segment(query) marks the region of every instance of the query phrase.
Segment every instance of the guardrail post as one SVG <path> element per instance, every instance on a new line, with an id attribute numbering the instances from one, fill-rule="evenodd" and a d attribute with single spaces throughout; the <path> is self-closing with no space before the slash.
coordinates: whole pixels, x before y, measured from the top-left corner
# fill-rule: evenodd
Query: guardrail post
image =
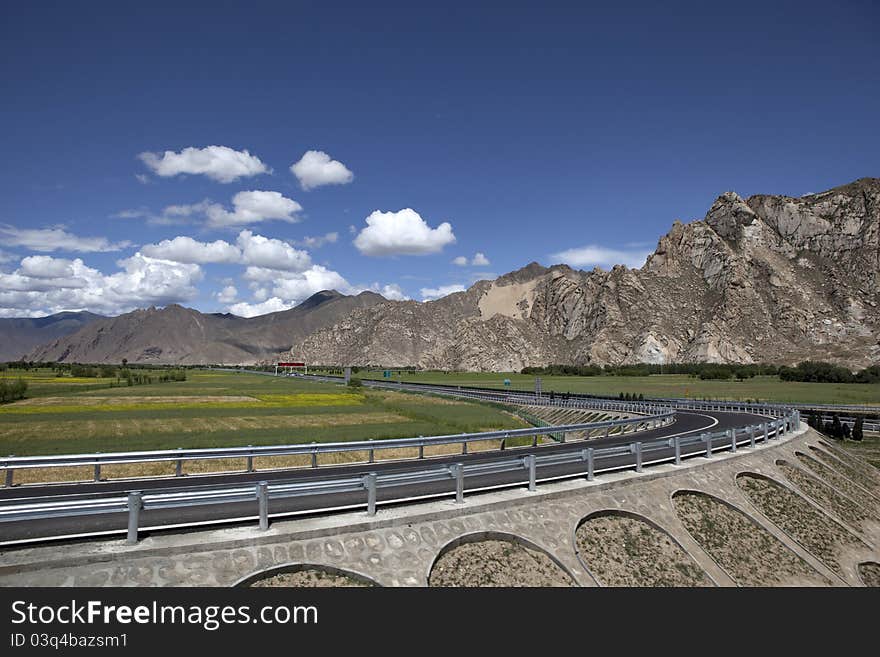
<path id="1" fill-rule="evenodd" d="M 587 462 L 587 480 L 591 482 L 594 478 L 594 448 L 590 447 L 583 451 L 584 457 Z"/>
<path id="2" fill-rule="evenodd" d="M 136 544 L 138 540 L 138 535 L 139 517 L 142 504 L 142 493 L 139 491 L 129 492 L 128 499 L 128 521 L 127 544 L 132 545 Z"/>
<path id="3" fill-rule="evenodd" d="M 423 443 L 419 445 L 418 459 L 423 459 L 424 457 L 424 445 Z M 419 437 L 421 440 L 423 437 L 421 434 Z"/>
<path id="4" fill-rule="evenodd" d="M 727 431 L 730 438 L 731 448 L 732 453 L 737 451 L 736 436 L 736 429 L 731 429 Z"/>
<path id="5" fill-rule="evenodd" d="M 5 487 L 13 487 L 14 469 L 7 462 L 7 466 L 5 478 Z M 14 454 L 9 454 L 9 459 L 14 458 Z"/>
<path id="6" fill-rule="evenodd" d="M 705 433 L 701 436 L 706 442 L 706 451 L 705 458 L 711 458 L 712 454 L 712 439 L 710 433 Z"/>
<path id="7" fill-rule="evenodd" d="M 248 454 L 246 461 L 246 472 L 250 473 L 254 471 L 253 458 L 253 454 Z M 248 445 L 248 448 L 252 448 L 254 445 Z"/>
<path id="8" fill-rule="evenodd" d="M 311 468 L 317 468 L 318 466 L 318 456 L 317 447 L 316 447 L 312 449 L 311 458 Z"/>
<path id="9" fill-rule="evenodd" d="M 259 526 L 261 531 L 267 531 L 269 527 L 268 512 L 268 482 L 262 481 L 257 484 L 256 492 L 259 504 Z"/>
<path id="10" fill-rule="evenodd" d="M 373 449 L 372 445 L 369 450 L 369 455 L 368 462 L 370 463 L 374 463 L 375 459 L 374 447 Z M 369 439 L 369 443 L 370 441 L 372 444 L 373 439 Z"/>
<path id="11" fill-rule="evenodd" d="M 182 476 L 182 461 L 183 460 L 179 459 L 176 461 L 176 465 L 175 476 L 178 477 Z M 177 448 L 179 452 L 183 448 Z"/>
<path id="12" fill-rule="evenodd" d="M 675 458 L 674 462 L 676 466 L 681 464 L 681 456 L 680 437 L 676 435 L 673 439 L 674 452 Z"/>
<path id="13" fill-rule="evenodd" d="M 468 444 L 466 439 L 462 444 L 462 455 L 467 455 L 468 453 Z"/>
<path id="14" fill-rule="evenodd" d="M 604 437 L 607 438 L 609 437 L 610 427 L 610 425 L 609 425 L 605 427 L 605 433 Z"/>
<path id="15" fill-rule="evenodd" d="M 370 473 L 364 477 L 364 484 L 367 491 L 367 511 L 369 516 L 375 516 L 376 512 L 377 482 L 376 483 L 377 477 L 376 473 Z"/>
<path id="16" fill-rule="evenodd" d="M 529 454 L 531 455 L 526 456 L 526 464 L 528 469 L 529 475 L 529 482 L 528 489 L 531 493 L 536 491 L 536 456 L 533 454 Z"/>
<path id="17" fill-rule="evenodd" d="M 755 447 L 755 428 L 754 424 L 749 426 L 750 447 L 753 448 Z"/>
<path id="18" fill-rule="evenodd" d="M 767 443 L 769 430 L 768 423 L 767 424 L 766 422 L 761 424 L 763 437 L 762 440 L 763 443 Z"/>
<path id="19" fill-rule="evenodd" d="M 452 466 L 452 473 L 456 481 L 456 503 L 460 504 L 464 502 L 464 471 L 463 464 L 457 463 Z"/>
<path id="20" fill-rule="evenodd" d="M 94 475 L 93 479 L 95 482 L 99 482 L 101 478 L 101 465 L 97 458 L 100 454 L 99 451 L 96 455 L 96 460 L 94 466 Z"/>
<path id="21" fill-rule="evenodd" d="M 635 454 L 636 458 L 636 472 L 642 472 L 642 442 L 636 442 L 633 446 L 633 450 Z"/>

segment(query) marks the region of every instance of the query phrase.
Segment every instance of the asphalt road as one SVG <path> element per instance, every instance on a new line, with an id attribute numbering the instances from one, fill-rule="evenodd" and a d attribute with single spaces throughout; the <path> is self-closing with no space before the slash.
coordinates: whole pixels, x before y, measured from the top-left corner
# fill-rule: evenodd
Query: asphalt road
<path id="1" fill-rule="evenodd" d="M 7 505 L 47 501 L 118 498 L 133 490 L 148 492 L 173 492 L 197 488 L 212 489 L 261 482 L 304 482 L 371 473 L 387 474 L 415 469 L 413 459 L 303 469 L 208 475 L 192 475 L 183 477 L 16 487 L 0 490 L 0 509 Z M 581 450 L 587 446 L 598 448 L 631 443 L 637 435 L 641 441 L 692 435 L 766 422 L 768 418 L 752 414 L 711 411 L 677 411 L 675 423 L 657 429 L 621 436 L 530 447 L 429 458 L 416 462 L 418 469 L 462 463 L 469 465 L 490 462 L 501 454 L 507 457 L 533 454 L 549 455 Z M 55 538 L 123 532 L 127 527 L 127 512 L 106 513 L 34 520 L 0 521 L 0 544 Z M 255 494 L 252 502 L 216 503 L 174 508 L 142 510 L 140 520 L 142 534 L 188 525 L 215 523 L 255 522 L 259 508 Z M 313 494 L 269 500 L 269 516 L 302 513 L 315 513 L 366 507 L 366 491 Z M 377 491 L 377 503 L 398 503 L 416 498 L 455 496 L 455 482 L 452 478 L 426 483 L 380 486 Z M 466 491 L 521 485 L 527 483 L 527 470 L 468 475 L 465 481 Z M 537 480 L 583 476 L 585 464 L 572 463 L 537 467 Z M 627 454 L 595 458 L 595 470 L 634 468 L 635 455 Z M 672 457 L 671 448 L 643 454 L 644 464 L 654 459 Z M 705 445 L 682 446 L 682 456 L 705 453 Z M 714 442 L 720 446 L 726 439 L 720 438 Z"/>

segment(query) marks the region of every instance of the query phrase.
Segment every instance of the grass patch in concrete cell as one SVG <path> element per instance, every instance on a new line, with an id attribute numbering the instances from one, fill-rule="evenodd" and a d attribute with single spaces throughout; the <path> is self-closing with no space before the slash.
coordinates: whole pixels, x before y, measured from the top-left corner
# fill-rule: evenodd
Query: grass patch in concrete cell
<path id="1" fill-rule="evenodd" d="M 866 587 L 880 587 L 880 563 L 872 562 L 867 562 L 859 564 L 858 569 L 860 577 Z"/>
<path id="2" fill-rule="evenodd" d="M 757 508 L 771 521 L 832 570 L 841 575 L 843 571 L 840 562 L 841 553 L 848 549 L 865 547 L 862 543 L 842 526 L 812 507 L 805 499 L 776 482 L 760 476 L 746 473 L 737 476 L 736 483 Z"/>
<path id="3" fill-rule="evenodd" d="M 462 543 L 444 552 L 433 565 L 428 584 L 433 587 L 570 587 L 576 584 L 547 554 L 512 541 L 488 539 Z"/>
<path id="4" fill-rule="evenodd" d="M 826 471 L 831 471 L 837 474 L 839 479 L 849 481 L 851 487 L 860 489 L 865 496 L 868 492 L 876 494 L 880 493 L 880 489 L 871 478 L 824 451 L 811 446 L 809 448 L 809 456 L 826 467 Z M 880 501 L 874 497 L 874 504 Z"/>
<path id="5" fill-rule="evenodd" d="M 675 587 L 714 586 L 709 577 L 689 555 L 669 536 L 643 520 L 628 515 L 609 513 L 590 517 L 579 526 L 576 532 L 577 549 L 586 565 L 604 586 Z"/>
<path id="6" fill-rule="evenodd" d="M 376 586 L 364 580 L 326 571 L 318 568 L 307 568 L 293 572 L 278 573 L 255 581 L 249 584 L 250 587 L 263 588 L 328 588 L 351 587 L 367 587 Z"/>
<path id="7" fill-rule="evenodd" d="M 829 580 L 821 575 L 770 533 L 740 511 L 708 495 L 692 492 L 680 492 L 674 496 L 673 501 L 676 512 L 687 530 L 706 552 L 741 586 L 822 586 L 830 584 Z"/>

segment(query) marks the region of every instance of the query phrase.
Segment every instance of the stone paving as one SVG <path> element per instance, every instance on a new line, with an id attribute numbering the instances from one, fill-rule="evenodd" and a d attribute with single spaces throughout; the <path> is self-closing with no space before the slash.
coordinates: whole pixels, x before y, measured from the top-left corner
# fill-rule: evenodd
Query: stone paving
<path id="1" fill-rule="evenodd" d="M 613 511 L 638 516 L 667 535 L 694 560 L 715 586 L 736 586 L 734 580 L 691 536 L 677 514 L 671 497 L 678 491 L 702 492 L 720 499 L 745 514 L 803 560 L 825 580 L 839 586 L 864 586 L 858 565 L 880 561 L 880 523 L 871 521 L 854 528 L 803 494 L 787 478 L 775 461 L 786 461 L 789 467 L 802 467 L 794 452 L 822 448 L 820 436 L 802 424 L 799 431 L 783 439 L 734 453 L 687 459 L 681 466 L 663 465 L 646 468 L 643 473 L 628 472 L 599 475 L 591 482 L 579 479 L 540 485 L 534 494 L 522 489 L 468 495 L 462 505 L 447 500 L 383 508 L 372 518 L 362 511 L 316 517 L 278 520 L 264 533 L 254 526 L 150 536 L 131 547 L 119 539 L 0 551 L 0 586 L 234 586 L 289 567 L 328 567 L 333 573 L 348 574 L 384 586 L 426 586 L 433 564 L 448 545 L 481 538 L 511 540 L 545 552 L 581 586 L 599 585 L 576 550 L 575 531 L 584 518 L 593 514 Z M 738 474 L 746 472 L 764 476 L 791 490 L 859 540 L 838 549 L 838 568 L 831 569 L 759 512 L 735 481 Z M 877 516 L 880 500 L 871 491 L 859 497 L 874 501 L 868 515 Z M 824 483 L 843 496 L 830 480 Z"/>

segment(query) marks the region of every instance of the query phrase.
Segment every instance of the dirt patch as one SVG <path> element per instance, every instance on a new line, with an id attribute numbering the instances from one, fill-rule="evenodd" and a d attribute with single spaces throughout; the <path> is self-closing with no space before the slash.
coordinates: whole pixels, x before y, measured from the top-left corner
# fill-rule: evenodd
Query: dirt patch
<path id="1" fill-rule="evenodd" d="M 876 518 L 876 516 L 847 497 L 840 494 L 815 477 L 798 468 L 784 461 L 778 461 L 777 465 L 792 484 L 821 507 L 829 511 L 851 526 L 862 531 L 866 522 Z"/>
<path id="2" fill-rule="evenodd" d="M 305 569 L 299 571 L 287 573 L 280 573 L 251 583 L 250 587 L 293 587 L 316 588 L 347 587 L 365 587 L 373 586 L 365 581 L 329 572 L 319 569 Z"/>
<path id="3" fill-rule="evenodd" d="M 691 493 L 679 493 L 673 499 L 675 509 L 685 527 L 694 538 L 734 580 L 740 586 L 819 586 L 831 584 L 829 580 L 821 575 L 767 531 L 758 525 L 741 512 L 705 494 Z"/>
<path id="4" fill-rule="evenodd" d="M 866 587 L 880 587 L 880 564 L 873 562 L 860 563 L 858 567 L 859 575 Z"/>
<path id="5" fill-rule="evenodd" d="M 840 562 L 840 553 L 849 548 L 860 548 L 864 546 L 840 525 L 813 508 L 803 498 L 777 483 L 758 476 L 744 474 L 738 476 L 736 480 L 738 485 L 752 502 L 775 524 L 791 536 L 807 550 L 838 574 L 843 574 Z"/>
<path id="6" fill-rule="evenodd" d="M 712 581 L 690 556 L 665 533 L 646 522 L 633 517 L 616 514 L 591 517 L 579 527 L 576 533 L 577 548 L 590 571 L 606 586 L 643 586 L 672 587 L 713 586 Z"/>
<path id="7" fill-rule="evenodd" d="M 511 541 L 497 540 L 482 540 L 459 545 L 449 550 L 436 561 L 429 578 L 429 585 L 435 587 L 570 587 L 575 585 L 571 578 L 546 554 Z"/>
<path id="8" fill-rule="evenodd" d="M 796 456 L 800 463 L 816 475 L 842 492 L 866 508 L 872 509 L 877 507 L 878 501 L 863 488 L 825 463 L 800 452 L 796 452 Z"/>

